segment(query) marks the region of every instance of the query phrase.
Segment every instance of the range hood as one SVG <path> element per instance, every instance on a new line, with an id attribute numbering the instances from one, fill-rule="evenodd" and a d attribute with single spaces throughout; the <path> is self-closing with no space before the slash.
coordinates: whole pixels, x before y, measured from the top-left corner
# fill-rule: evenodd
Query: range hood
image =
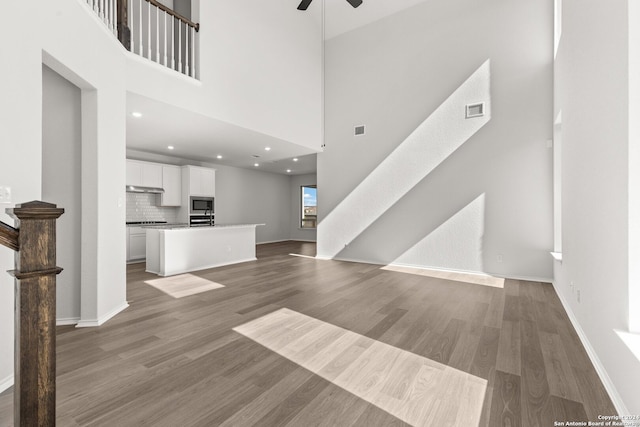
<path id="1" fill-rule="evenodd" d="M 126 188 L 126 192 L 135 193 L 147 193 L 160 194 L 164 193 L 164 189 L 163 188 L 151 187 L 137 186 L 127 185 Z"/>

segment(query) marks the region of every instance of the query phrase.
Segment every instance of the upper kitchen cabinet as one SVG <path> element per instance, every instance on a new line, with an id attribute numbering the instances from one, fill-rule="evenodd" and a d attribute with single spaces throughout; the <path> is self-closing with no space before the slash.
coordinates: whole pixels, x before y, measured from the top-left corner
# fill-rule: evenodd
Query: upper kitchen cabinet
<path id="1" fill-rule="evenodd" d="M 188 196 L 196 196 L 215 197 L 215 170 L 213 169 L 193 166 L 183 166 L 183 180 L 187 179 Z"/>
<path id="2" fill-rule="evenodd" d="M 162 165 L 162 187 L 165 191 L 161 196 L 161 206 L 181 206 L 182 186 L 182 181 L 181 168 L 178 166 L 166 165 Z"/>
<path id="3" fill-rule="evenodd" d="M 137 186 L 163 188 L 163 172 L 162 165 L 158 164 L 126 159 L 126 185 Z"/>

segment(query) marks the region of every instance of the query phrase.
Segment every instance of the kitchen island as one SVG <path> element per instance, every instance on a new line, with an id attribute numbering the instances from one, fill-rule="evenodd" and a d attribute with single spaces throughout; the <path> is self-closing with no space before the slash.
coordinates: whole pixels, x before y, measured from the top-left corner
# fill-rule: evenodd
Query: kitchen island
<path id="1" fill-rule="evenodd" d="M 147 227 L 146 238 L 146 271 L 163 276 L 168 276 L 232 264 L 256 260 L 256 227 L 265 224 L 231 224 L 200 227 L 174 226 Z"/>

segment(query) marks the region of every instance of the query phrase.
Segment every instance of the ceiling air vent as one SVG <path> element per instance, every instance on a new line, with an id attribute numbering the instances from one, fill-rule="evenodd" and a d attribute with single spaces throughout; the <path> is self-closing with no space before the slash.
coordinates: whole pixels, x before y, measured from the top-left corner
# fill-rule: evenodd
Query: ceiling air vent
<path id="1" fill-rule="evenodd" d="M 354 126 L 354 135 L 357 136 L 364 135 L 365 133 L 365 125 Z"/>

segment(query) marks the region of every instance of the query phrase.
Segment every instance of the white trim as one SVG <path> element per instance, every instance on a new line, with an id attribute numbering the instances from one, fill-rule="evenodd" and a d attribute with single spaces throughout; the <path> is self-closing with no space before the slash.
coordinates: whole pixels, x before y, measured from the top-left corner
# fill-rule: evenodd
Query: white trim
<path id="1" fill-rule="evenodd" d="M 292 239 L 282 239 L 280 240 L 266 241 L 260 242 L 256 242 L 256 245 L 270 244 L 274 243 L 278 243 L 287 242 L 291 240 Z"/>
<path id="2" fill-rule="evenodd" d="M 8 389 L 12 386 L 14 385 L 14 375 L 12 374 L 7 377 L 4 380 L 0 381 L 0 393 Z"/>
<path id="3" fill-rule="evenodd" d="M 520 276 L 512 275 L 506 276 L 501 274 L 497 274 L 489 272 L 479 272 L 463 270 L 450 269 L 438 267 L 424 266 L 417 265 L 396 263 L 384 264 L 378 262 L 349 258 L 342 258 L 334 257 L 334 258 L 318 255 L 317 254 L 316 259 L 323 260 L 332 260 L 376 265 L 380 265 L 384 266 L 387 265 L 401 267 L 408 267 L 420 269 L 434 270 L 446 272 L 451 272 L 467 274 L 472 274 L 481 276 L 519 280 L 528 281 L 548 283 L 552 283 L 552 278 L 539 277 L 533 276 Z"/>
<path id="4" fill-rule="evenodd" d="M 126 300 L 123 304 L 105 315 L 98 319 L 92 320 L 81 320 L 76 324 L 76 328 L 93 327 L 101 326 L 103 324 L 119 313 L 130 306 Z"/>
<path id="5" fill-rule="evenodd" d="M 288 238 L 286 239 L 269 241 L 261 242 L 257 242 L 256 245 L 269 244 L 275 243 L 292 242 L 302 242 L 317 243 L 317 240 L 297 239 L 292 238 Z"/>
<path id="6" fill-rule="evenodd" d="M 75 325 L 79 323 L 80 319 L 80 317 L 74 317 L 70 318 L 57 318 L 56 321 L 56 326 L 58 326 Z"/>
<path id="7" fill-rule="evenodd" d="M 562 262 L 563 257 L 561 252 L 550 252 L 551 256 L 557 261 Z"/>
<path id="8" fill-rule="evenodd" d="M 600 360 L 573 312 L 570 306 L 557 287 L 556 283 L 552 282 L 554 289 L 560 300 L 572 324 L 596 371 L 615 407 L 618 413 L 622 415 L 626 415 L 630 414 L 623 401 Z"/>

